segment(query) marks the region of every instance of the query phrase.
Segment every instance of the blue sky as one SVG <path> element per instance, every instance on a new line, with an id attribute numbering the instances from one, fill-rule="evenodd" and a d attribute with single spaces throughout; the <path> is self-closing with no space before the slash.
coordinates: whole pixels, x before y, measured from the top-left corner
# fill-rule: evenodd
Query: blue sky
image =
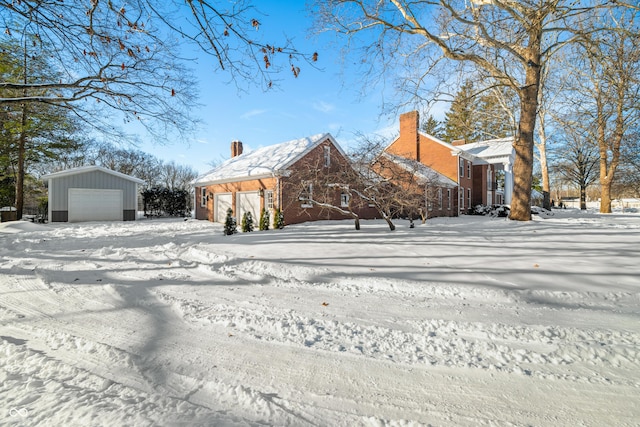
<path id="1" fill-rule="evenodd" d="M 305 9 L 304 1 L 258 1 L 258 8 L 264 15 L 259 18 L 262 24 L 260 30 L 266 32 L 270 39 L 283 40 L 287 36 L 301 52 L 319 52 L 318 70 L 305 63 L 300 64 L 301 72 L 297 80 L 285 69 L 278 87 L 265 92 L 259 87 L 251 87 L 248 93 L 240 93 L 225 74 L 212 72 L 211 59 L 203 55 L 195 70 L 201 96 L 199 102 L 204 105 L 195 113 L 204 121 L 201 130 L 189 141 L 177 141 L 170 145 L 159 145 L 148 142 L 138 148 L 161 159 L 187 165 L 202 173 L 211 169 L 210 162 L 219 162 L 229 157 L 231 140 L 241 140 L 246 149 L 253 149 L 319 133 L 330 132 L 345 149 L 352 143 L 356 134 L 385 133 L 391 134 L 397 127 L 397 117 L 381 116 L 382 96 L 379 88 L 363 95 L 358 76 L 351 72 L 342 73 L 341 58 L 328 44 L 337 37 L 333 34 L 326 34 L 320 37 L 312 36 L 310 29 L 312 22 Z"/>

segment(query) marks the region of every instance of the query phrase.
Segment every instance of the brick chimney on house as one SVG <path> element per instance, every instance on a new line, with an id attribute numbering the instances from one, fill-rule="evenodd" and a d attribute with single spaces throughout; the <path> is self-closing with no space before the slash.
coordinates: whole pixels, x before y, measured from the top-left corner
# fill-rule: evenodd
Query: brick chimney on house
<path id="1" fill-rule="evenodd" d="M 399 141 L 400 145 L 397 150 L 400 155 L 416 160 L 420 161 L 419 130 L 419 115 L 418 111 L 412 111 L 400 115 L 400 132 Z"/>
<path id="2" fill-rule="evenodd" d="M 243 151 L 243 145 L 241 141 L 235 140 L 231 142 L 231 157 L 235 157 L 241 155 Z"/>
<path id="3" fill-rule="evenodd" d="M 465 139 L 458 139 L 460 140 L 455 140 L 450 143 L 454 146 L 456 146 L 465 145 L 466 143 Z"/>

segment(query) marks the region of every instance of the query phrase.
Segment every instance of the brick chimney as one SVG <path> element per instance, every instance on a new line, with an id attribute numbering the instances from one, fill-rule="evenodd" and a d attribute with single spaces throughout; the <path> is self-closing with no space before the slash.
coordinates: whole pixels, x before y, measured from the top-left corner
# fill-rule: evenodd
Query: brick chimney
<path id="1" fill-rule="evenodd" d="M 235 157 L 241 155 L 243 151 L 243 145 L 241 141 L 235 140 L 231 142 L 231 157 Z"/>
<path id="2" fill-rule="evenodd" d="M 460 140 L 455 140 L 450 143 L 454 146 L 456 146 L 465 145 L 466 143 L 465 139 L 458 139 Z"/>
<path id="3" fill-rule="evenodd" d="M 414 110 L 400 115 L 400 133 L 399 140 L 401 148 L 398 148 L 405 153 L 399 153 L 400 155 L 409 156 L 415 160 L 420 160 L 419 136 L 418 132 L 419 128 L 419 112 Z"/>

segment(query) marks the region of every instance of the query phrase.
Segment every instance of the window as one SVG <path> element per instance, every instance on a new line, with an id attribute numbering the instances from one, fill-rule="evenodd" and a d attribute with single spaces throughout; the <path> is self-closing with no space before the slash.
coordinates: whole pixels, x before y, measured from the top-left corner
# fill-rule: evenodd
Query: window
<path id="1" fill-rule="evenodd" d="M 471 188 L 468 188 L 467 190 L 468 206 L 470 208 L 472 207 L 471 196 Z"/>
<path id="2" fill-rule="evenodd" d="M 274 192 L 272 191 L 265 191 L 265 208 L 268 209 L 274 209 Z"/>
<path id="3" fill-rule="evenodd" d="M 302 201 L 301 207 L 305 208 L 309 208 L 313 206 L 310 202 L 311 199 L 312 201 L 312 194 L 313 186 L 312 182 L 308 181 L 304 182 L 303 183 L 303 188 L 299 196 L 299 200 Z"/>
<path id="4" fill-rule="evenodd" d="M 438 188 L 437 194 L 438 198 L 439 208 L 441 211 L 443 207 L 443 193 L 441 188 Z"/>
<path id="5" fill-rule="evenodd" d="M 459 173 L 460 177 L 463 177 L 464 175 L 464 160 L 463 158 L 459 158 Z"/>
<path id="6" fill-rule="evenodd" d="M 490 168 L 487 168 L 487 190 L 490 191 L 492 190 L 492 172 Z"/>
<path id="7" fill-rule="evenodd" d="M 467 163 L 467 178 L 471 178 L 471 163 L 469 160 Z"/>
<path id="8" fill-rule="evenodd" d="M 461 212 L 464 211 L 464 189 L 462 188 L 460 188 L 459 197 L 459 209 Z"/>
<path id="9" fill-rule="evenodd" d="M 201 187 L 200 190 L 200 206 L 202 207 L 206 207 L 207 203 L 206 187 Z"/>
<path id="10" fill-rule="evenodd" d="M 350 197 L 351 196 L 347 193 L 341 193 L 341 207 L 349 207 Z"/>
<path id="11" fill-rule="evenodd" d="M 325 146 L 323 147 L 324 153 L 324 165 L 325 167 L 329 167 L 330 165 L 330 146 Z"/>
<path id="12" fill-rule="evenodd" d="M 451 210 L 452 206 L 452 194 L 451 189 L 447 189 L 447 209 L 450 210 Z"/>

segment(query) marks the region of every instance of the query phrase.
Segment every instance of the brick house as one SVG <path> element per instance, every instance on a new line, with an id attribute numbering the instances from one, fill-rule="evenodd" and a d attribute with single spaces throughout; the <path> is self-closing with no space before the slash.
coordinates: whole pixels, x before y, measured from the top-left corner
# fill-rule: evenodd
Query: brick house
<path id="1" fill-rule="evenodd" d="M 231 158 L 212 170 L 193 181 L 195 189 L 195 218 L 224 223 L 228 208 L 232 209 L 238 221 L 249 210 L 256 222 L 264 208 L 270 210 L 272 219 L 274 209 L 280 208 L 283 213 L 286 225 L 316 220 L 344 219 L 349 217 L 336 211 L 322 208 L 308 201 L 314 191 L 319 191 L 318 184 L 314 185 L 314 178 L 334 174 L 344 168 L 351 168 L 343 150 L 329 133 L 325 133 L 262 148 L 243 154 L 243 145 L 239 140 L 231 143 Z M 377 212 L 362 201 L 349 200 L 349 207 L 362 219 L 376 218 Z M 335 188 L 329 202 L 337 206 L 344 202 L 345 195 Z"/>
<path id="2" fill-rule="evenodd" d="M 417 161 L 456 184 L 456 200 L 454 210 L 439 212 L 443 216 L 453 216 L 466 211 L 476 205 L 488 205 L 509 203 L 512 185 L 511 167 L 514 154 L 511 146 L 512 138 L 467 144 L 462 141 L 455 141 L 451 144 L 443 141 L 420 130 L 418 111 L 413 111 L 400 115 L 400 135 L 385 148 L 385 152 Z"/>
<path id="3" fill-rule="evenodd" d="M 409 158 L 384 151 L 376 160 L 373 167 L 377 173 L 393 182 L 401 188 L 404 193 L 404 203 L 403 214 L 415 218 L 419 215 L 424 220 L 434 217 L 449 216 L 457 216 L 457 183 L 437 171 L 421 163 Z"/>

